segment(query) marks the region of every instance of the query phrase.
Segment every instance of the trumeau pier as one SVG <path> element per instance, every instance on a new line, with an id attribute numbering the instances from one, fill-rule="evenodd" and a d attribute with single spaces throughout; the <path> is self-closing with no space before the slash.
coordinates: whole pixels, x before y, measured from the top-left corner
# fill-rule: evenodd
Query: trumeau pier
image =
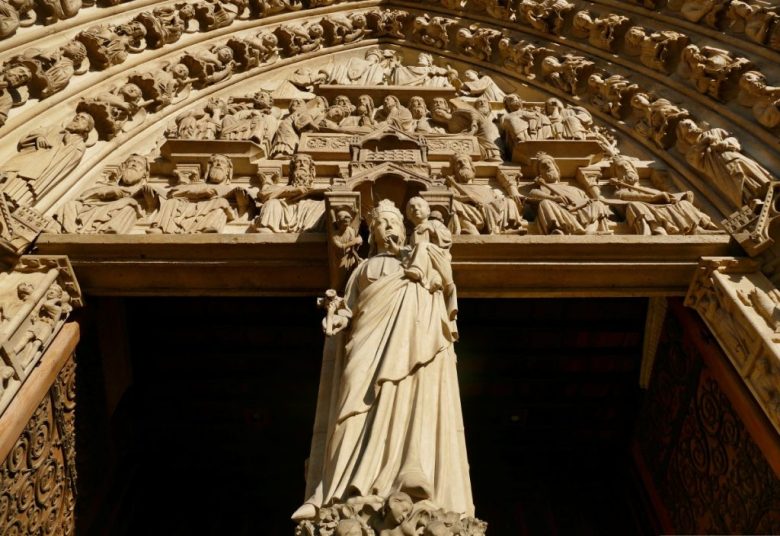
<path id="1" fill-rule="evenodd" d="M 469 405 L 476 389 L 454 354 L 476 321 L 458 315 L 464 304 L 499 302 L 523 330 L 522 304 L 568 300 L 572 314 L 539 352 L 550 354 L 570 323 L 585 325 L 571 351 L 585 356 L 612 327 L 588 318 L 574 297 L 595 311 L 608 298 L 639 306 L 642 342 L 626 362 L 635 365 L 636 408 L 620 449 L 629 462 L 647 533 L 769 533 L 780 530 L 780 342 L 777 201 L 780 167 L 780 21 L 772 2 L 500 0 L 363 0 L 230 0 L 169 1 L 0 0 L 0 461 L 0 533 L 65 534 L 120 529 L 113 513 L 130 507 L 93 491 L 124 485 L 94 476 L 99 462 L 77 457 L 79 417 L 88 431 L 98 407 L 114 427 L 145 381 L 133 302 L 168 308 L 172 297 L 187 297 L 191 306 L 171 305 L 171 338 L 197 338 L 200 319 L 183 328 L 187 307 L 240 303 L 227 323 L 241 316 L 240 296 L 286 308 L 297 297 L 320 297 L 324 338 L 319 388 L 307 393 L 310 451 L 286 484 L 300 496 L 282 511 L 267 511 L 256 532 L 323 536 L 503 534 L 509 522 L 482 514 L 479 489 L 511 501 L 513 490 L 486 486 L 469 451 L 483 439 L 470 436 Z M 75 355 L 83 352 L 87 383 L 104 394 L 81 412 Z M 261 313 L 251 336 L 270 338 L 273 310 Z M 247 334 L 235 331 L 217 354 L 228 371 L 229 348 Z M 465 341 L 467 360 L 501 363 L 488 347 L 476 357 Z M 516 385 L 501 403 L 512 409 L 524 395 Z M 509 410 L 511 423 L 530 423 L 526 410 Z M 761 494 L 741 483 L 755 474 Z M 288 444 L 289 437 L 267 437 L 263 444 Z M 530 345 L 517 345 L 517 362 Z"/>

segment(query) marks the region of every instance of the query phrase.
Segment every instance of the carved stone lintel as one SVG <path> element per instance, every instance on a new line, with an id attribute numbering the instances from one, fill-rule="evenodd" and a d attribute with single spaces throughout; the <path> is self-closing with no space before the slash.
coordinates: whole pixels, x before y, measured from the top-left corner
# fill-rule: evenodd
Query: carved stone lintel
<path id="1" fill-rule="evenodd" d="M 780 343 L 780 293 L 765 276 L 758 271 L 757 263 L 749 259 L 725 257 L 721 258 L 704 258 L 689 289 L 685 303 L 699 312 L 744 381 L 775 428 L 780 431 Z"/>

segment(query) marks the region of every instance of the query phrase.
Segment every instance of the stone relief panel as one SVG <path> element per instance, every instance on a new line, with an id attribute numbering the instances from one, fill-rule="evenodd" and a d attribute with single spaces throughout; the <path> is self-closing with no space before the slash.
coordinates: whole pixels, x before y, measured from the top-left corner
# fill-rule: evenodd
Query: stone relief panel
<path id="1" fill-rule="evenodd" d="M 780 338 L 780 323 L 778 319 L 780 297 L 776 288 L 758 269 L 758 265 L 753 260 L 728 258 L 704 259 L 686 297 L 686 304 L 698 312 L 715 335 L 726 353 L 775 428 L 780 429 L 780 384 L 777 377 L 780 366 L 780 354 L 777 349 Z"/>
<path id="2" fill-rule="evenodd" d="M 0 414 L 5 409 L 16 392 L 35 367 L 41 356 L 65 322 L 73 308 L 81 306 L 81 294 L 70 265 L 65 257 L 50 257 L 29 255 L 21 257 L 13 270 L 0 273 Z"/>
<path id="3" fill-rule="evenodd" d="M 690 235 L 720 232 L 705 209 L 698 208 L 694 192 L 671 189 L 664 170 L 649 161 L 621 155 L 614 132 L 599 125 L 588 110 L 553 97 L 542 100 L 533 92 L 514 93 L 506 80 L 465 68 L 458 69 L 427 53 L 411 54 L 392 48 L 372 47 L 328 63 L 298 67 L 255 86 L 256 90 L 215 95 L 174 115 L 152 152 L 130 155 L 116 165 L 107 166 L 99 179 L 72 199 L 61 202 L 51 216 L 61 232 L 94 234 L 274 233 L 329 232 L 332 246 L 354 242 L 347 229 L 358 231 L 367 214 L 365 208 L 353 207 L 347 228 L 336 218 L 337 211 L 326 208 L 326 194 L 348 191 L 366 193 L 370 183 L 395 180 L 417 184 L 417 192 L 446 192 L 454 200 L 443 216 L 453 234 L 595 234 Z M 629 84 L 609 80 L 618 89 L 600 90 L 600 95 L 617 94 L 618 103 L 602 100 L 602 105 L 642 110 L 645 120 L 636 127 L 662 147 L 669 144 L 686 114 L 664 99 L 652 100 Z M 72 140 L 87 145 L 82 136 L 105 136 L 109 130 L 120 132 L 123 115 L 115 110 L 106 121 Z M 19 200 L 41 181 L 12 177 Z M 126 91 L 126 85 L 103 99 L 95 98 L 88 104 L 110 108 Z M 211 46 L 218 65 L 232 65 L 231 47 Z M 583 84 L 607 84 L 602 77 L 583 75 Z M 139 100 L 145 98 L 139 85 L 134 86 Z M 78 118 L 94 117 L 83 110 Z M 173 90 L 161 96 L 173 100 Z"/>

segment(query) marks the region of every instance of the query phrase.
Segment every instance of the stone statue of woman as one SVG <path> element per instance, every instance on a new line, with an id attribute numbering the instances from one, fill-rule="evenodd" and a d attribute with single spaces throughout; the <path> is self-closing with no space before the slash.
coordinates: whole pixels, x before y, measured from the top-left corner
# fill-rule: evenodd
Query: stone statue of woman
<path id="1" fill-rule="evenodd" d="M 372 255 L 358 266 L 349 278 L 343 300 L 330 293 L 331 305 L 324 324 L 327 336 L 324 350 L 322 376 L 307 476 L 307 500 L 293 515 L 293 519 L 314 528 L 319 518 L 332 516 L 334 510 L 348 504 L 348 511 L 383 534 L 398 527 L 414 525 L 422 530 L 424 524 L 446 512 L 451 523 L 474 525 L 468 534 L 481 534 L 485 525 L 469 516 L 474 514 L 453 345 L 457 337 L 455 323 L 450 317 L 442 290 L 428 288 L 406 276 L 404 260 L 408 253 L 403 216 L 391 201 L 382 200 L 369 216 Z M 388 515 L 394 497 L 412 503 L 396 515 Z M 425 274 L 428 281 L 436 279 L 436 274 Z"/>

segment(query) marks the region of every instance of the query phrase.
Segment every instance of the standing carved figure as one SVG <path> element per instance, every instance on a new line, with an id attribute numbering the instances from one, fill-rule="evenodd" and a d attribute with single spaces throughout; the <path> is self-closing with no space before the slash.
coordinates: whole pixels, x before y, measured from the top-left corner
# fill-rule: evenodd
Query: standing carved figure
<path id="1" fill-rule="evenodd" d="M 393 203 L 383 199 L 369 215 L 372 253 L 350 276 L 341 305 L 333 308 L 324 323 L 330 328 L 324 352 L 323 384 L 308 467 L 306 501 L 293 515 L 294 520 L 317 519 L 319 512 L 335 502 L 350 500 L 358 509 L 362 503 L 376 502 L 380 508 L 385 504 L 386 517 L 375 527 L 379 534 L 417 534 L 414 512 L 426 504 L 451 512 L 455 519 L 474 514 L 453 345 L 457 338 L 456 323 L 448 311 L 441 285 L 427 285 L 407 277 L 401 256 L 406 239 L 403 217 Z M 428 266 L 423 274 L 426 281 L 442 281 L 432 266 Z"/>

